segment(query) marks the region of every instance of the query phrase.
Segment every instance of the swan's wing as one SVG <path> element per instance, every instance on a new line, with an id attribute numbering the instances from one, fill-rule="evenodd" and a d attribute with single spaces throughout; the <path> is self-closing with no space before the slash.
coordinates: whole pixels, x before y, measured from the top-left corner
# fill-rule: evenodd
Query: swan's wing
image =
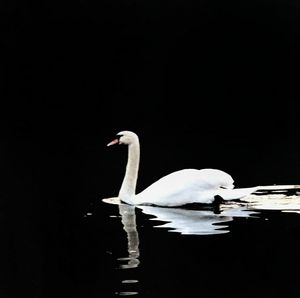
<path id="1" fill-rule="evenodd" d="M 233 186 L 233 180 L 230 175 L 218 170 L 210 169 L 197 170 L 195 169 L 186 169 L 177 171 L 161 178 L 136 196 L 136 204 L 152 204 L 166 206 L 177 206 L 195 202 L 204 203 L 210 203 L 214 200 L 214 196 L 218 194 L 216 191 L 220 186 L 232 188 Z"/>
<path id="2" fill-rule="evenodd" d="M 189 179 L 192 177 L 188 177 L 181 172 L 175 172 L 163 177 L 152 184 L 143 191 L 136 195 L 136 202 L 139 204 L 151 204 L 165 206 L 174 206 L 183 205 L 187 203 L 187 197 L 191 192 L 199 187 L 195 182 L 195 179 Z"/>

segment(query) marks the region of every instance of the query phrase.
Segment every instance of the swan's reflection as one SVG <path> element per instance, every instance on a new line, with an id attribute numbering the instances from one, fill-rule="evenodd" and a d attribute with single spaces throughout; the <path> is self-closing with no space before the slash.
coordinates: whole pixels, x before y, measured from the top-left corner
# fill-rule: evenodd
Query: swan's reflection
<path id="1" fill-rule="evenodd" d="M 174 208 L 151 206 L 146 206 L 140 205 L 135 207 L 133 206 L 121 203 L 118 198 L 111 198 L 102 200 L 107 203 L 119 205 L 119 210 L 124 228 L 127 233 L 128 241 L 128 250 L 129 256 L 128 260 L 130 260 L 131 256 L 138 255 L 138 233 L 136 228 L 135 209 L 140 210 L 145 214 L 153 216 L 150 220 L 161 221 L 162 223 L 155 224 L 155 227 L 166 228 L 171 232 L 177 232 L 182 234 L 199 235 L 224 234 L 229 232 L 228 227 L 229 226 L 224 223 L 232 221 L 234 217 L 249 217 L 259 212 L 252 210 L 248 210 L 247 205 L 248 204 L 230 203 L 222 205 L 218 213 L 213 210 L 193 210 L 182 208 Z"/>
<path id="2" fill-rule="evenodd" d="M 228 227 L 229 226 L 224 223 L 232 221 L 234 217 L 248 217 L 257 212 L 247 210 L 243 207 L 235 205 L 230 207 L 223 207 L 220 213 L 216 213 L 212 210 L 190 210 L 179 208 L 169 208 L 149 206 L 139 206 L 139 208 L 144 213 L 155 217 L 150 219 L 152 220 L 165 222 L 154 226 L 161 228 L 168 228 L 170 232 L 176 232 L 187 235 L 202 235 L 223 234 L 229 232 Z"/>
<path id="3" fill-rule="evenodd" d="M 139 252 L 139 238 L 137 229 L 136 220 L 135 206 L 128 205 L 126 204 L 122 204 L 118 201 L 119 212 L 121 219 L 122 224 L 127 236 L 127 243 L 128 257 L 121 257 L 116 259 L 121 263 L 118 268 L 119 270 L 136 268 L 140 265 L 139 257 L 140 253 Z M 122 279 L 121 281 L 123 290 L 115 293 L 116 295 L 123 296 L 130 296 L 137 295 L 139 291 L 135 291 L 135 287 L 134 284 L 138 283 L 138 280 L 136 279 L 125 277 L 123 273 Z M 116 204 L 116 201 L 111 203 Z"/>
<path id="4" fill-rule="evenodd" d="M 145 214 L 152 216 L 149 220 L 154 220 L 162 223 L 156 223 L 154 227 L 166 228 L 171 232 L 177 232 L 182 234 L 197 235 L 223 234 L 230 232 L 226 223 L 231 221 L 236 217 L 249 217 L 253 215 L 258 214 L 259 210 L 279 210 L 283 212 L 289 212 L 300 213 L 300 196 L 298 191 L 291 195 L 286 192 L 274 192 L 250 195 L 246 197 L 242 201 L 235 203 L 234 202 L 221 205 L 220 213 L 216 213 L 212 210 L 192 210 L 181 208 L 171 208 L 151 206 L 138 206 L 134 207 L 126 204 L 121 204 L 117 198 L 108 199 L 104 200 L 109 203 L 119 204 L 119 208 L 124 228 L 127 233 L 128 243 L 129 259 L 136 254 L 138 255 L 138 238 L 135 219 L 135 208 L 142 211 Z M 131 263 L 126 266 L 130 266 Z M 133 242 L 134 237 L 136 238 Z"/>
<path id="5" fill-rule="evenodd" d="M 118 260 L 125 261 L 127 261 L 127 264 L 124 264 L 120 265 L 120 268 L 124 269 L 137 267 L 139 264 L 139 238 L 137 229 L 136 224 L 136 220 L 135 207 L 130 205 L 124 204 L 120 204 L 119 207 L 119 212 L 121 216 L 121 220 L 123 225 L 123 227 L 127 235 L 128 245 L 128 257 L 126 258 L 118 258 Z"/>

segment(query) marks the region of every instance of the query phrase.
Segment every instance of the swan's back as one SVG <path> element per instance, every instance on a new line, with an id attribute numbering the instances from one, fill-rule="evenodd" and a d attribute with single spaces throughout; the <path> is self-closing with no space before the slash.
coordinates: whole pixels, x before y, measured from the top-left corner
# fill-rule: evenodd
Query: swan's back
<path id="1" fill-rule="evenodd" d="M 233 180 L 230 175 L 220 170 L 212 169 L 204 169 L 200 170 L 194 169 L 183 169 L 185 170 L 180 170 L 163 177 L 135 196 L 136 204 L 154 204 L 166 206 L 173 206 L 182 205 L 195 202 L 206 203 L 212 203 L 217 190 L 221 188 L 233 189 Z"/>

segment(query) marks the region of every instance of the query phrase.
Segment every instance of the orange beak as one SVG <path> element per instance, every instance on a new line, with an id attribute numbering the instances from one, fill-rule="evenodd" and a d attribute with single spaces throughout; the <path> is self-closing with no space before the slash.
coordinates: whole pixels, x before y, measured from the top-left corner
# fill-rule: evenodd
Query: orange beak
<path id="1" fill-rule="evenodd" d="M 114 139 L 114 140 L 107 144 L 107 146 L 109 146 L 114 145 L 119 143 L 119 140 L 118 139 Z"/>

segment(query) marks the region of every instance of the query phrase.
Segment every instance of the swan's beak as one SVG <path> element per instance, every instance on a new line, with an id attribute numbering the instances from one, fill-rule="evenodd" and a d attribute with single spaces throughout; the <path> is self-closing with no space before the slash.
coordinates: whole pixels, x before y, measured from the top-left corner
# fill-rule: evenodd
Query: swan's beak
<path id="1" fill-rule="evenodd" d="M 119 143 L 119 140 L 118 139 L 114 139 L 114 140 L 107 144 L 107 146 L 109 146 L 114 145 Z"/>

